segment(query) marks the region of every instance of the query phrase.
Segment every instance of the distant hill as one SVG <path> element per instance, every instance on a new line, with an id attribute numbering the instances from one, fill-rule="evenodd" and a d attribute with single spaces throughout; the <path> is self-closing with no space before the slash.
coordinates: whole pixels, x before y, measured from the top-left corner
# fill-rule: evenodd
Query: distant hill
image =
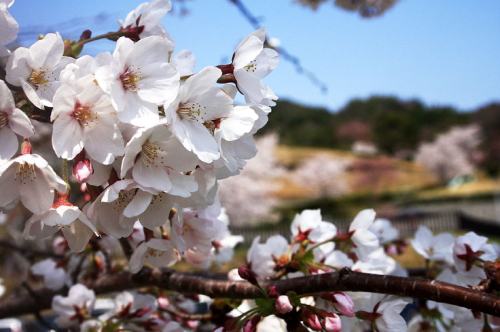
<path id="1" fill-rule="evenodd" d="M 401 100 L 395 97 L 374 96 L 367 99 L 356 99 L 350 102 L 343 108 L 336 113 L 330 112 L 324 108 L 308 107 L 284 100 L 279 100 L 270 115 L 268 124 L 262 129 L 261 133 L 276 132 L 280 137 L 280 143 L 284 145 L 308 147 L 321 147 L 341 149 L 349 149 L 354 141 L 370 141 L 377 145 L 380 151 L 393 155 L 406 151 L 415 150 L 422 141 L 430 141 L 439 133 L 447 131 L 451 126 L 464 125 L 476 120 L 472 113 L 464 113 L 450 107 L 429 107 L 417 100 Z"/>

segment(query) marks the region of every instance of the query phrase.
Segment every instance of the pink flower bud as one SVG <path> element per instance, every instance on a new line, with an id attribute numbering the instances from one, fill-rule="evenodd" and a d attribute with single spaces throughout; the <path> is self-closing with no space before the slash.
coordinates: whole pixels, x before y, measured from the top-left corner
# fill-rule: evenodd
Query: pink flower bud
<path id="1" fill-rule="evenodd" d="M 247 267 L 243 266 L 239 266 L 241 267 L 238 267 L 238 273 L 242 279 L 246 280 L 251 283 L 251 284 L 256 285 L 258 284 L 256 279 L 257 277 L 257 275 L 252 270 Z"/>
<path id="2" fill-rule="evenodd" d="M 271 298 L 277 298 L 279 294 L 276 287 L 274 286 L 270 286 L 268 292 L 268 296 Z"/>
<path id="3" fill-rule="evenodd" d="M 198 321 L 190 320 L 189 320 L 185 321 L 186 326 L 190 329 L 193 330 L 194 330 L 198 327 L 200 322 Z"/>
<path id="4" fill-rule="evenodd" d="M 261 318 L 261 316 L 260 315 L 256 315 L 254 316 L 246 322 L 243 328 L 243 332 L 256 332 L 257 328 L 257 324 L 260 322 Z"/>
<path id="5" fill-rule="evenodd" d="M 303 321 L 307 326 L 316 331 L 320 331 L 323 329 L 319 320 L 319 317 L 315 314 L 312 312 L 308 310 L 304 310 L 304 317 Z"/>
<path id="6" fill-rule="evenodd" d="M 85 160 L 80 160 L 73 164 L 73 178 L 79 182 L 80 183 L 82 183 L 87 182 L 90 177 L 93 173 L 93 170 L 90 161 L 87 159 L 83 159 Z"/>
<path id="7" fill-rule="evenodd" d="M 279 295 L 275 303 L 275 308 L 279 313 L 284 314 L 285 314 L 292 311 L 293 309 L 293 307 L 290 302 L 289 297 L 285 295 L 281 295 L 280 297 Z"/>
<path id="8" fill-rule="evenodd" d="M 325 330 L 328 332 L 336 332 L 341 331 L 341 320 L 339 316 L 337 314 L 333 313 L 328 313 L 324 318 L 324 322 Z"/>
<path id="9" fill-rule="evenodd" d="M 21 143 L 21 148 L 20 150 L 22 155 L 27 154 L 31 154 L 32 152 L 32 147 L 30 143 L 28 138 L 24 138 L 22 145 Z"/>
<path id="10" fill-rule="evenodd" d="M 65 255 L 63 254 L 68 250 L 69 250 L 67 239 L 62 236 L 57 236 L 53 241 L 52 245 L 54 253 L 58 255 Z"/>
<path id="11" fill-rule="evenodd" d="M 340 313 L 348 317 L 355 317 L 354 308 L 354 304 L 352 300 L 349 295 L 343 292 L 327 293 L 326 292 L 321 294 L 321 298 L 331 302 L 335 309 Z"/>
<path id="12" fill-rule="evenodd" d="M 160 296 L 157 298 L 158 304 L 161 308 L 162 308 L 166 309 L 170 304 L 170 302 L 168 298 L 164 296 Z"/>

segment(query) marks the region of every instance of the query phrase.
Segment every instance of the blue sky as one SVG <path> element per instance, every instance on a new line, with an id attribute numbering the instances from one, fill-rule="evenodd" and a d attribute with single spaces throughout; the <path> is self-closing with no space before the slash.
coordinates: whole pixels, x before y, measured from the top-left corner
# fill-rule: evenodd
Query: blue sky
<path id="1" fill-rule="evenodd" d="M 441 0 L 401 0 L 381 17 L 366 19 L 333 6 L 331 1 L 316 11 L 294 4 L 292 0 L 245 0 L 245 4 L 252 13 L 259 18 L 271 37 L 276 37 L 287 51 L 300 59 L 302 65 L 328 86 L 328 92 L 324 94 L 304 76 L 297 73 L 292 65 L 284 61 L 265 81 L 279 97 L 310 105 L 326 107 L 335 112 L 353 98 L 365 98 L 375 94 L 396 96 L 404 99 L 417 98 L 429 105 L 453 106 L 462 111 L 472 110 L 493 101 L 500 101 L 500 0 Z M 254 29 L 228 0 L 190 0 L 186 4 L 190 12 L 188 16 L 168 15 L 162 22 L 175 41 L 177 50 L 189 49 L 197 56 L 197 70 L 209 65 L 228 63 L 235 48 L 241 39 Z M 117 29 L 117 19 L 122 19 L 142 1 L 122 0 L 45 0 L 17 0 L 9 10 L 20 26 L 23 45 L 27 46 L 36 39 L 37 34 L 58 31 L 65 38 L 77 39 L 82 30 L 91 29 L 95 35 Z M 114 46 L 111 41 L 97 41 L 83 52 L 93 55 L 103 51 L 112 51 Z"/>

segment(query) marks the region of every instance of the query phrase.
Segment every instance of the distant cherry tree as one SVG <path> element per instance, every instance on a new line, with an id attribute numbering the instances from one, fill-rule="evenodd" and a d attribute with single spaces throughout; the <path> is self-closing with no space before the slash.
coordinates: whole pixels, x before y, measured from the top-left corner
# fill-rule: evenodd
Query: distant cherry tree
<path id="1" fill-rule="evenodd" d="M 278 136 L 274 134 L 269 134 L 255 140 L 258 152 L 254 158 L 250 159 L 237 178 L 231 177 L 221 181 L 220 188 L 220 198 L 222 203 L 231 219 L 232 225 L 246 225 L 251 224 L 269 217 L 273 206 L 277 205 L 277 199 L 273 197 L 272 193 L 276 188 L 274 182 L 276 179 L 284 174 L 285 170 L 279 163 L 276 157 L 276 150 L 278 143 Z"/>
<path id="2" fill-rule="evenodd" d="M 325 198 L 338 197 L 348 192 L 349 188 L 346 178 L 346 171 L 350 163 L 346 159 L 333 157 L 325 154 L 320 154 L 302 163 L 295 171 L 292 175 L 294 181 L 298 184 L 307 189 L 311 197 L 320 198 Z"/>
<path id="3" fill-rule="evenodd" d="M 442 183 L 446 183 L 456 176 L 469 175 L 473 173 L 481 157 L 479 150 L 479 146 L 481 142 L 481 133 L 478 125 L 472 123 L 472 125 L 460 127 L 455 127 L 446 133 L 439 135 L 434 142 L 421 144 L 415 156 L 415 161 L 421 163 L 427 167 Z"/>

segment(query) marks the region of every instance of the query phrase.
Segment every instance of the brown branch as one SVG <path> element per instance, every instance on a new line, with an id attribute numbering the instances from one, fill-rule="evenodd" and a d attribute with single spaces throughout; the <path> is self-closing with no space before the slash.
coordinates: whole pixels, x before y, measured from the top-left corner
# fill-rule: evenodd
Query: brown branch
<path id="1" fill-rule="evenodd" d="M 267 288 L 272 285 L 276 287 L 279 293 L 284 294 L 289 291 L 293 291 L 299 295 L 314 294 L 327 291 L 358 291 L 388 294 L 423 299 L 452 304 L 479 311 L 500 317 L 500 297 L 485 293 L 472 289 L 433 280 L 378 275 L 356 272 L 345 268 L 338 272 L 327 273 L 283 280 L 263 282 L 261 286 Z M 87 283 L 87 287 L 92 288 L 96 294 L 101 294 L 149 286 L 155 286 L 163 289 L 185 293 L 204 294 L 214 298 L 224 298 L 253 299 L 263 297 L 262 293 L 256 287 L 245 281 L 232 281 L 208 278 L 202 274 L 182 273 L 171 270 L 153 270 L 145 268 L 135 275 L 127 272 L 100 277 L 96 281 Z M 50 307 L 52 297 L 57 294 L 63 294 L 63 291 L 55 292 L 47 289 L 35 290 L 35 297 L 28 294 L 10 297 L 0 301 L 0 318 L 20 315 L 39 311 Z"/>
<path id="2" fill-rule="evenodd" d="M 59 259 L 63 258 L 63 255 L 58 255 L 51 251 L 39 250 L 31 248 L 22 247 L 15 244 L 11 242 L 4 240 L 0 240 L 0 247 L 3 247 L 12 250 L 20 252 L 23 256 L 29 259 L 33 258 L 34 256 L 49 257 Z"/>

